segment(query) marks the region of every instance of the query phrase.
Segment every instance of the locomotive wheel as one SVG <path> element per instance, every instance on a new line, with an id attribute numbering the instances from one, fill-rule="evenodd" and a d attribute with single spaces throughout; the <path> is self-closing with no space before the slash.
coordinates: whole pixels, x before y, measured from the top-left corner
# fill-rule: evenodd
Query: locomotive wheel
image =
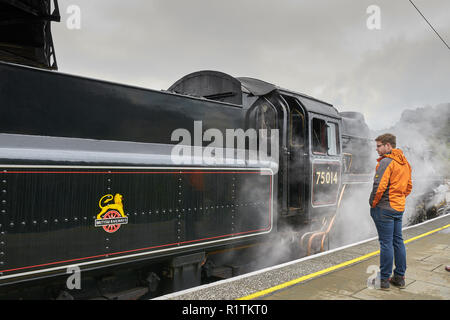
<path id="1" fill-rule="evenodd" d="M 117 218 L 121 217 L 121 215 L 118 211 L 114 210 L 110 210 L 103 215 L 103 219 Z M 110 233 L 114 233 L 115 232 L 120 228 L 120 224 L 116 224 L 118 225 L 107 225 L 103 226 L 103 228 L 106 232 Z"/>

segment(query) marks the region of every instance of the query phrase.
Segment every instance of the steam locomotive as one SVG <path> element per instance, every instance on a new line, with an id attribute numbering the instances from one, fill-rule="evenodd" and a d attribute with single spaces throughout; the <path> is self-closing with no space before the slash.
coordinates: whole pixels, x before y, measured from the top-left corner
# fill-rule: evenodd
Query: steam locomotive
<path id="1" fill-rule="evenodd" d="M 368 181 L 366 158 L 370 154 L 369 131 L 362 115 L 356 112 L 339 113 L 330 103 L 253 78 L 236 78 L 218 71 L 199 71 L 181 78 L 166 91 L 152 90 L 58 73 L 56 59 L 50 28 L 51 21 L 61 21 L 57 0 L 0 0 L 2 23 L 0 27 L 0 62 L 0 84 L 0 299 L 24 298 L 75 299 L 95 298 L 122 299 L 150 297 L 196 285 L 212 277 L 226 277 L 243 273 L 255 247 L 267 245 L 295 234 L 297 239 L 286 241 L 296 255 L 301 250 L 325 249 L 327 236 L 335 218 L 344 189 L 359 180 Z"/>
<path id="2" fill-rule="evenodd" d="M 84 282 L 105 283 L 104 274 L 146 284 L 144 288 L 161 287 L 157 290 L 177 290 L 200 283 L 202 271 L 218 272 L 218 262 L 212 267 L 210 262 L 215 253 L 249 246 L 280 236 L 286 228 L 300 228 L 335 214 L 342 189 L 349 172 L 361 173 L 363 160 L 345 151 L 368 139 L 368 129 L 360 114 L 341 114 L 332 105 L 307 95 L 284 89 L 258 79 L 238 78 L 216 71 L 201 71 L 184 76 L 166 91 L 156 91 L 0 62 L 0 173 L 1 177 L 0 210 L 0 289 L 3 297 L 43 295 L 51 297 L 86 293 L 82 290 L 68 292 L 65 288 L 69 268 L 78 268 Z M 265 130 L 266 134 L 257 136 L 257 148 L 275 143 L 271 131 L 278 130 L 279 152 L 275 161 L 224 161 L 220 163 L 207 163 L 206 159 L 195 160 L 195 147 L 203 154 L 211 143 L 203 139 L 200 146 L 189 147 L 193 161 L 181 164 L 174 159 L 173 151 L 177 144 L 172 134 L 181 128 L 193 137 L 198 136 L 196 125 L 200 119 L 202 134 L 214 129 L 225 137 L 228 129 Z M 251 151 L 249 137 L 230 154 Z M 99 286 L 82 284 L 85 289 Z"/>

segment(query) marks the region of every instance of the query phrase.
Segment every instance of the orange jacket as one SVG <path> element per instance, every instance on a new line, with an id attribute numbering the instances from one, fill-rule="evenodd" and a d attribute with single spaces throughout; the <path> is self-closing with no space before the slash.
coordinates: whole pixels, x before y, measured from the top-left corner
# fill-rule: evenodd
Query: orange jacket
<path id="1" fill-rule="evenodd" d="M 383 156 L 377 159 L 378 163 L 376 167 L 376 171 L 374 179 L 373 189 L 369 199 L 369 203 L 372 208 L 379 207 L 383 209 L 392 210 L 404 212 L 406 196 L 410 194 L 412 189 L 411 172 L 411 168 L 406 158 L 400 149 L 392 149 L 391 153 L 383 155 Z"/>

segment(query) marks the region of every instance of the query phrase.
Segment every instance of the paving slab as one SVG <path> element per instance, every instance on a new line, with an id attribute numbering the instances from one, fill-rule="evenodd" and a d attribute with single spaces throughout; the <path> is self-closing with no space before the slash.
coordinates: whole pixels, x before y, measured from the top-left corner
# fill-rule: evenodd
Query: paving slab
<path id="1" fill-rule="evenodd" d="M 405 292 L 416 294 L 420 296 L 424 299 L 435 299 L 450 300 L 450 287 L 441 285 L 432 284 L 428 282 L 416 281 L 404 289 Z"/>
<path id="2" fill-rule="evenodd" d="M 367 300 L 450 300 L 450 272 L 445 271 L 445 264 L 450 264 L 450 258 L 447 251 L 450 241 L 450 234 L 445 232 L 437 232 L 406 244 L 407 252 L 407 266 L 405 288 L 400 289 L 391 285 L 388 290 L 378 290 L 367 287 L 367 280 L 370 266 L 379 266 L 379 255 L 375 256 L 364 261 L 311 280 L 288 288 L 276 294 L 276 299 L 282 299 L 284 295 L 288 299 L 318 299 L 329 296 L 330 291 L 338 298 L 351 298 Z M 261 299 L 271 300 L 273 295 L 267 295 Z"/>

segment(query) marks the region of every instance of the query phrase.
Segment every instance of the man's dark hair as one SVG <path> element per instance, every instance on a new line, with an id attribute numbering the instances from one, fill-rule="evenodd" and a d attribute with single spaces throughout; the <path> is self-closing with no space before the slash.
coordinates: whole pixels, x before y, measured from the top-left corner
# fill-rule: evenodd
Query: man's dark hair
<path id="1" fill-rule="evenodd" d="M 383 143 L 383 144 L 390 143 L 390 145 L 393 147 L 391 148 L 396 148 L 396 136 L 392 134 L 388 133 L 386 133 L 377 137 L 375 140 L 376 141 Z"/>

